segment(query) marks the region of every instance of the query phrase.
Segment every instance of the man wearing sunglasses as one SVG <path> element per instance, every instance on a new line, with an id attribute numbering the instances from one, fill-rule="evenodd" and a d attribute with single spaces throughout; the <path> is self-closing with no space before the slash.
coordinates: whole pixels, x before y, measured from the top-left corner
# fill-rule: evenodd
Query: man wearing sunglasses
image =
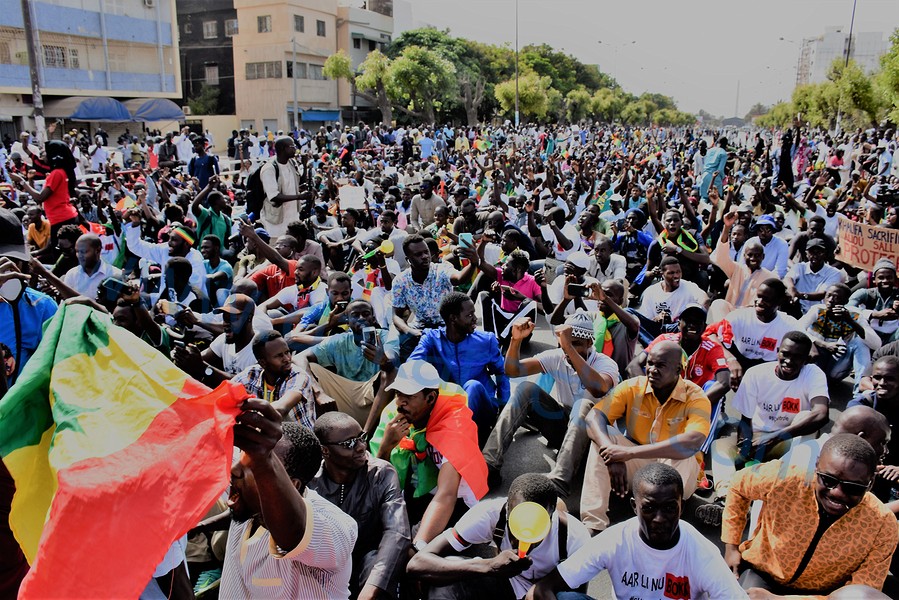
<path id="1" fill-rule="evenodd" d="M 895 516 L 870 491 L 879 457 L 869 443 L 857 435 L 837 434 L 829 438 L 822 448 L 816 465 L 814 482 L 809 486 L 804 466 L 785 468 L 779 459 L 738 472 L 729 491 L 722 524 L 722 540 L 725 544 L 725 560 L 746 590 L 760 588 L 774 594 L 824 595 L 846 585 L 867 585 L 879 590 L 885 581 L 899 536 Z M 740 543 L 751 501 L 763 499 L 765 503 L 754 535 L 747 541 Z M 752 597 L 763 597 L 763 591 Z"/>
<path id="2" fill-rule="evenodd" d="M 358 526 L 358 539 L 353 551 L 350 584 L 351 597 L 357 597 L 361 600 L 396 598 L 398 579 L 403 569 L 410 544 L 410 527 L 403 495 L 396 472 L 389 462 L 371 456 L 367 449 L 367 438 L 358 422 L 350 415 L 339 412 L 329 412 L 316 419 L 314 431 L 322 446 L 323 465 L 308 486 L 354 519 Z"/>

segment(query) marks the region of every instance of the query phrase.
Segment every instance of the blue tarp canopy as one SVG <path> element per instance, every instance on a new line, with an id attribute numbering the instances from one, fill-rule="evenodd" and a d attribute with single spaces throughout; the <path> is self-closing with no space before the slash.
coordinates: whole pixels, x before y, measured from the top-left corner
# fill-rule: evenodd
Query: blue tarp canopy
<path id="1" fill-rule="evenodd" d="M 300 114 L 303 121 L 325 122 L 328 121 L 339 121 L 341 117 L 340 111 L 336 110 L 327 110 L 311 109 L 309 110 L 302 110 Z"/>
<path id="2" fill-rule="evenodd" d="M 77 96 L 47 101 L 44 113 L 46 117 L 61 118 L 78 121 L 111 122 L 131 122 L 132 117 L 127 108 L 120 102 L 112 98 L 104 97 L 81 97 Z"/>
<path id="3" fill-rule="evenodd" d="M 127 100 L 124 104 L 131 113 L 131 120 L 139 122 L 168 121 L 184 121 L 186 117 L 181 108 L 171 100 L 160 98 L 155 99 L 140 98 Z"/>

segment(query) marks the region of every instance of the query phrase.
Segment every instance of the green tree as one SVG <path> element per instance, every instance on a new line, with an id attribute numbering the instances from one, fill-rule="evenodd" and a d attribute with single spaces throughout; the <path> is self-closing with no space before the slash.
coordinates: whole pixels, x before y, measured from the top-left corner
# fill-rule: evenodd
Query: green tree
<path id="1" fill-rule="evenodd" d="M 419 46 L 408 46 L 391 62 L 387 84 L 388 93 L 394 98 L 403 101 L 409 111 L 429 124 L 435 122 L 435 111 L 450 95 L 456 82 L 456 69 L 452 63 L 435 52 Z"/>
<path id="2" fill-rule="evenodd" d="M 608 123 L 615 121 L 620 115 L 627 101 L 622 91 L 619 89 L 604 88 L 597 91 L 592 98 L 592 112 L 596 118 Z"/>
<path id="3" fill-rule="evenodd" d="M 771 128 L 781 128 L 789 126 L 792 122 L 797 112 L 794 108 L 792 102 L 779 102 L 771 107 L 766 113 L 756 119 L 755 123 L 760 127 Z"/>
<path id="4" fill-rule="evenodd" d="M 573 123 L 585 119 L 588 114 L 592 112 L 592 98 L 589 92 L 583 88 L 578 88 L 569 92 L 565 97 L 566 111 L 566 115 L 569 121 Z"/>
<path id="5" fill-rule="evenodd" d="M 188 105 L 193 115 L 210 115 L 218 113 L 218 101 L 220 93 L 220 89 L 215 86 L 211 86 L 203 83 L 200 90 L 193 98 L 188 98 Z"/>
<path id="6" fill-rule="evenodd" d="M 382 117 L 382 122 L 387 123 L 393 122 L 393 111 L 390 99 L 387 94 L 386 85 L 386 80 L 389 70 L 390 62 L 388 58 L 378 50 L 371 51 L 360 66 L 358 74 L 353 72 L 350 59 L 346 52 L 342 49 L 328 57 L 323 68 L 323 74 L 330 79 L 343 79 L 349 82 L 357 95 L 377 105 Z"/>
<path id="7" fill-rule="evenodd" d="M 749 110 L 743 119 L 748 122 L 752 122 L 755 118 L 759 117 L 768 113 L 771 109 L 763 104 L 759 103 L 755 103 Z"/>
<path id="8" fill-rule="evenodd" d="M 877 124 L 879 114 L 882 107 L 878 96 L 875 91 L 873 80 L 865 74 L 861 67 L 854 61 L 849 61 L 848 66 L 843 60 L 837 59 L 832 64 L 828 73 L 828 79 L 833 82 L 838 108 L 850 127 L 866 127 Z"/>
<path id="9" fill-rule="evenodd" d="M 521 115 L 539 119 L 545 117 L 549 109 L 549 100 L 550 78 L 542 77 L 533 72 L 519 74 L 519 110 Z M 515 77 L 511 79 L 497 84 L 494 89 L 495 96 L 499 104 L 501 112 L 509 116 L 514 116 L 515 106 Z"/>
<path id="10" fill-rule="evenodd" d="M 888 118 L 895 124 L 899 122 L 899 28 L 891 35 L 891 48 L 881 59 L 881 70 L 876 79 L 876 88 L 879 96 L 886 109 Z"/>

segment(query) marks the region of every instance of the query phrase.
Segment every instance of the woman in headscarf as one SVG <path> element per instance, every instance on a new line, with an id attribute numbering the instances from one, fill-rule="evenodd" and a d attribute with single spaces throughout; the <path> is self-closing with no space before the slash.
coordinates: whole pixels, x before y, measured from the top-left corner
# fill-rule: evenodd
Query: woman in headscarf
<path id="1" fill-rule="evenodd" d="M 69 147 L 61 140 L 52 140 L 45 145 L 46 162 L 52 169 L 48 174 L 40 191 L 34 188 L 20 175 L 11 173 L 10 177 L 19 189 L 27 193 L 43 210 L 51 226 L 50 241 L 46 248 L 37 254 L 43 259 L 45 254 L 55 256 L 58 231 L 64 226 L 78 224 L 78 211 L 70 201 L 76 194 L 75 160 Z"/>

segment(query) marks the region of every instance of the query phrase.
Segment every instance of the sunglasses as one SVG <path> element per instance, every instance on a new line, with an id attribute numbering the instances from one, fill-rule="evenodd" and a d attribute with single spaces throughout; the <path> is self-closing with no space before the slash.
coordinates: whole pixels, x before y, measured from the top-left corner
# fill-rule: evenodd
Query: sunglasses
<path id="1" fill-rule="evenodd" d="M 822 485 L 829 490 L 835 489 L 837 486 L 841 486 L 844 492 L 851 496 L 862 496 L 867 492 L 872 483 L 864 484 L 853 482 L 843 481 L 831 475 L 820 472 L 816 472 L 819 480 Z"/>
<path id="2" fill-rule="evenodd" d="M 337 442 L 326 443 L 326 445 L 333 445 L 342 447 L 348 450 L 354 449 L 356 445 L 360 443 L 365 444 L 367 443 L 367 437 L 365 433 L 362 433 L 357 436 L 348 439 L 343 441 Z"/>

